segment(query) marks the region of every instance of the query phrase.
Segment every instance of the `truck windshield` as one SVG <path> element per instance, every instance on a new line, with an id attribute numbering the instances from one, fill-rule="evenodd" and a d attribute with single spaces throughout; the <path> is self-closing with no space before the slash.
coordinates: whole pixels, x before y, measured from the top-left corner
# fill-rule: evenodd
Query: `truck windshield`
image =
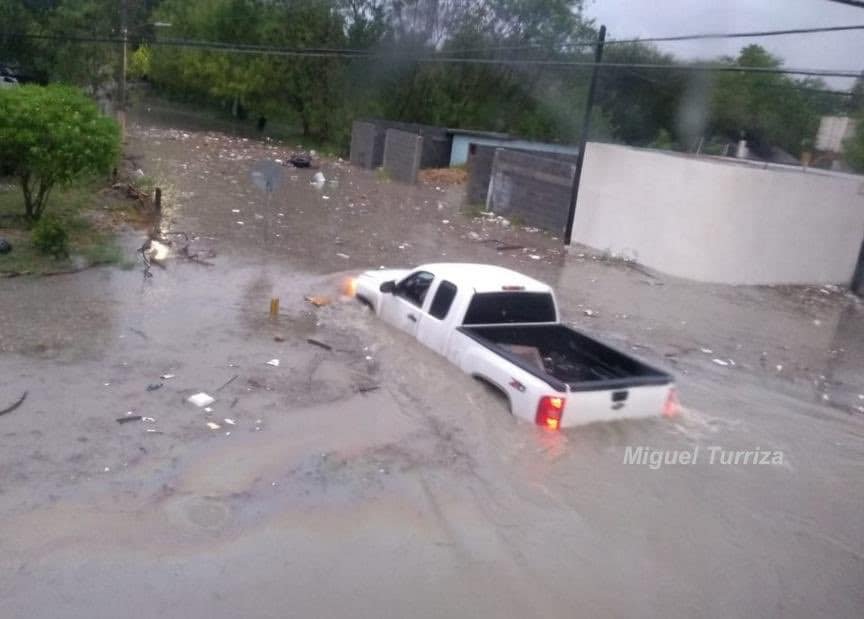
<path id="1" fill-rule="evenodd" d="M 548 293 L 520 292 L 497 292 L 475 294 L 466 313 L 463 325 L 513 323 L 556 322 L 556 311 L 552 295 Z"/>

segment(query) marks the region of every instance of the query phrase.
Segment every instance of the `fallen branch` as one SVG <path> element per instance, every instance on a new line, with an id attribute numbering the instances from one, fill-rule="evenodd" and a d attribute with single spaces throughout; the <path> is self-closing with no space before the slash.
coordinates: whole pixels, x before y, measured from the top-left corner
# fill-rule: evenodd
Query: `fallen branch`
<path id="1" fill-rule="evenodd" d="M 314 339 L 308 337 L 307 342 L 310 344 L 321 348 L 328 351 L 332 351 L 333 350 L 332 346 Z"/>
<path id="2" fill-rule="evenodd" d="M 26 390 L 21 397 L 15 403 L 8 407 L 0 411 L 0 416 L 10 413 L 17 409 L 26 399 L 29 393 Z"/>
<path id="3" fill-rule="evenodd" d="M 214 392 L 217 392 L 231 384 L 234 380 L 235 380 L 240 376 L 237 374 L 235 374 L 226 382 L 215 390 Z"/>

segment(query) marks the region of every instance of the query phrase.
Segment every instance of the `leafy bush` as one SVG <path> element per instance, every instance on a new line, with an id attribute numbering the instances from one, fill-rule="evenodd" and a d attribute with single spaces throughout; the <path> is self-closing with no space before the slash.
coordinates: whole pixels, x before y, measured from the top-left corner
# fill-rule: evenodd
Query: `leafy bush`
<path id="1" fill-rule="evenodd" d="M 42 215 L 54 185 L 67 183 L 77 178 L 109 171 L 118 156 L 120 147 L 119 128 L 113 120 L 102 115 L 94 103 L 79 90 L 59 85 L 44 86 L 28 85 L 14 88 L 0 89 L 0 158 L 18 178 L 24 194 L 25 215 L 29 221 L 37 221 Z"/>
<path id="2" fill-rule="evenodd" d="M 62 222 L 57 218 L 49 216 L 41 219 L 33 228 L 31 233 L 33 245 L 44 254 L 51 255 L 57 258 L 68 256 L 68 234 Z"/>

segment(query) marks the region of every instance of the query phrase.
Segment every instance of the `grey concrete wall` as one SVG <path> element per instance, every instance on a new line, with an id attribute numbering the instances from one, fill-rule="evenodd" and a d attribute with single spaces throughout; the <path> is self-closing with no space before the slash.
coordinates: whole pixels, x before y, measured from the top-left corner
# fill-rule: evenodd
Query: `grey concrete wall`
<path id="1" fill-rule="evenodd" d="M 350 160 L 352 164 L 369 169 L 379 168 L 383 162 L 385 134 L 382 128 L 374 123 L 365 121 L 353 121 L 352 126 L 350 153 Z"/>
<path id="2" fill-rule="evenodd" d="M 491 145 L 484 145 L 472 143 L 468 149 L 467 168 L 468 172 L 467 195 L 468 204 L 477 204 L 486 202 L 495 151 L 502 147 Z M 579 155 L 574 154 L 548 151 L 534 151 L 509 147 L 505 150 L 532 154 L 547 159 L 575 163 Z"/>
<path id="3" fill-rule="evenodd" d="M 576 164 L 565 161 L 558 161 L 545 157 L 502 149 L 497 149 L 494 156 L 490 183 L 487 200 L 487 209 L 497 214 L 510 218 L 517 216 L 526 224 L 542 228 L 559 235 L 563 233 L 566 224 Z"/>
<path id="4" fill-rule="evenodd" d="M 377 167 L 381 165 L 383 154 L 383 142 L 387 129 L 394 129 L 405 132 L 420 135 L 424 138 L 420 164 L 420 168 L 436 168 L 449 166 L 452 144 L 452 137 L 446 128 L 414 123 L 409 123 L 372 118 L 355 121 L 352 131 L 352 153 L 354 149 L 354 128 L 359 122 L 368 125 L 374 125 L 377 129 L 381 145 L 380 155 L 371 167 Z"/>
<path id="5" fill-rule="evenodd" d="M 389 128 L 386 132 L 383 161 L 384 168 L 389 177 L 394 180 L 407 183 L 415 183 L 420 165 L 424 138 L 417 134 L 411 133 Z"/>
<path id="6" fill-rule="evenodd" d="M 699 158 L 620 146 L 591 143 L 587 149 L 575 219 L 572 241 L 628 258 L 669 274 L 704 281 L 738 284 L 823 283 L 850 285 L 864 234 L 864 176 L 800 169 L 787 166 L 762 167 L 715 158 Z"/>

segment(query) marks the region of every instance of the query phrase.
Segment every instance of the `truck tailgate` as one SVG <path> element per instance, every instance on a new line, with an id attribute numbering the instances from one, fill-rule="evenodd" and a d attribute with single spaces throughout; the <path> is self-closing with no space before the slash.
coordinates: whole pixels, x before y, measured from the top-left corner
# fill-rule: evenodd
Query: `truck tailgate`
<path id="1" fill-rule="evenodd" d="M 606 390 L 582 391 L 571 392 L 567 394 L 561 421 L 561 427 L 569 427 L 599 421 L 611 421 L 622 419 L 657 417 L 666 412 L 667 402 L 674 387 L 672 384 L 665 384 Z"/>

